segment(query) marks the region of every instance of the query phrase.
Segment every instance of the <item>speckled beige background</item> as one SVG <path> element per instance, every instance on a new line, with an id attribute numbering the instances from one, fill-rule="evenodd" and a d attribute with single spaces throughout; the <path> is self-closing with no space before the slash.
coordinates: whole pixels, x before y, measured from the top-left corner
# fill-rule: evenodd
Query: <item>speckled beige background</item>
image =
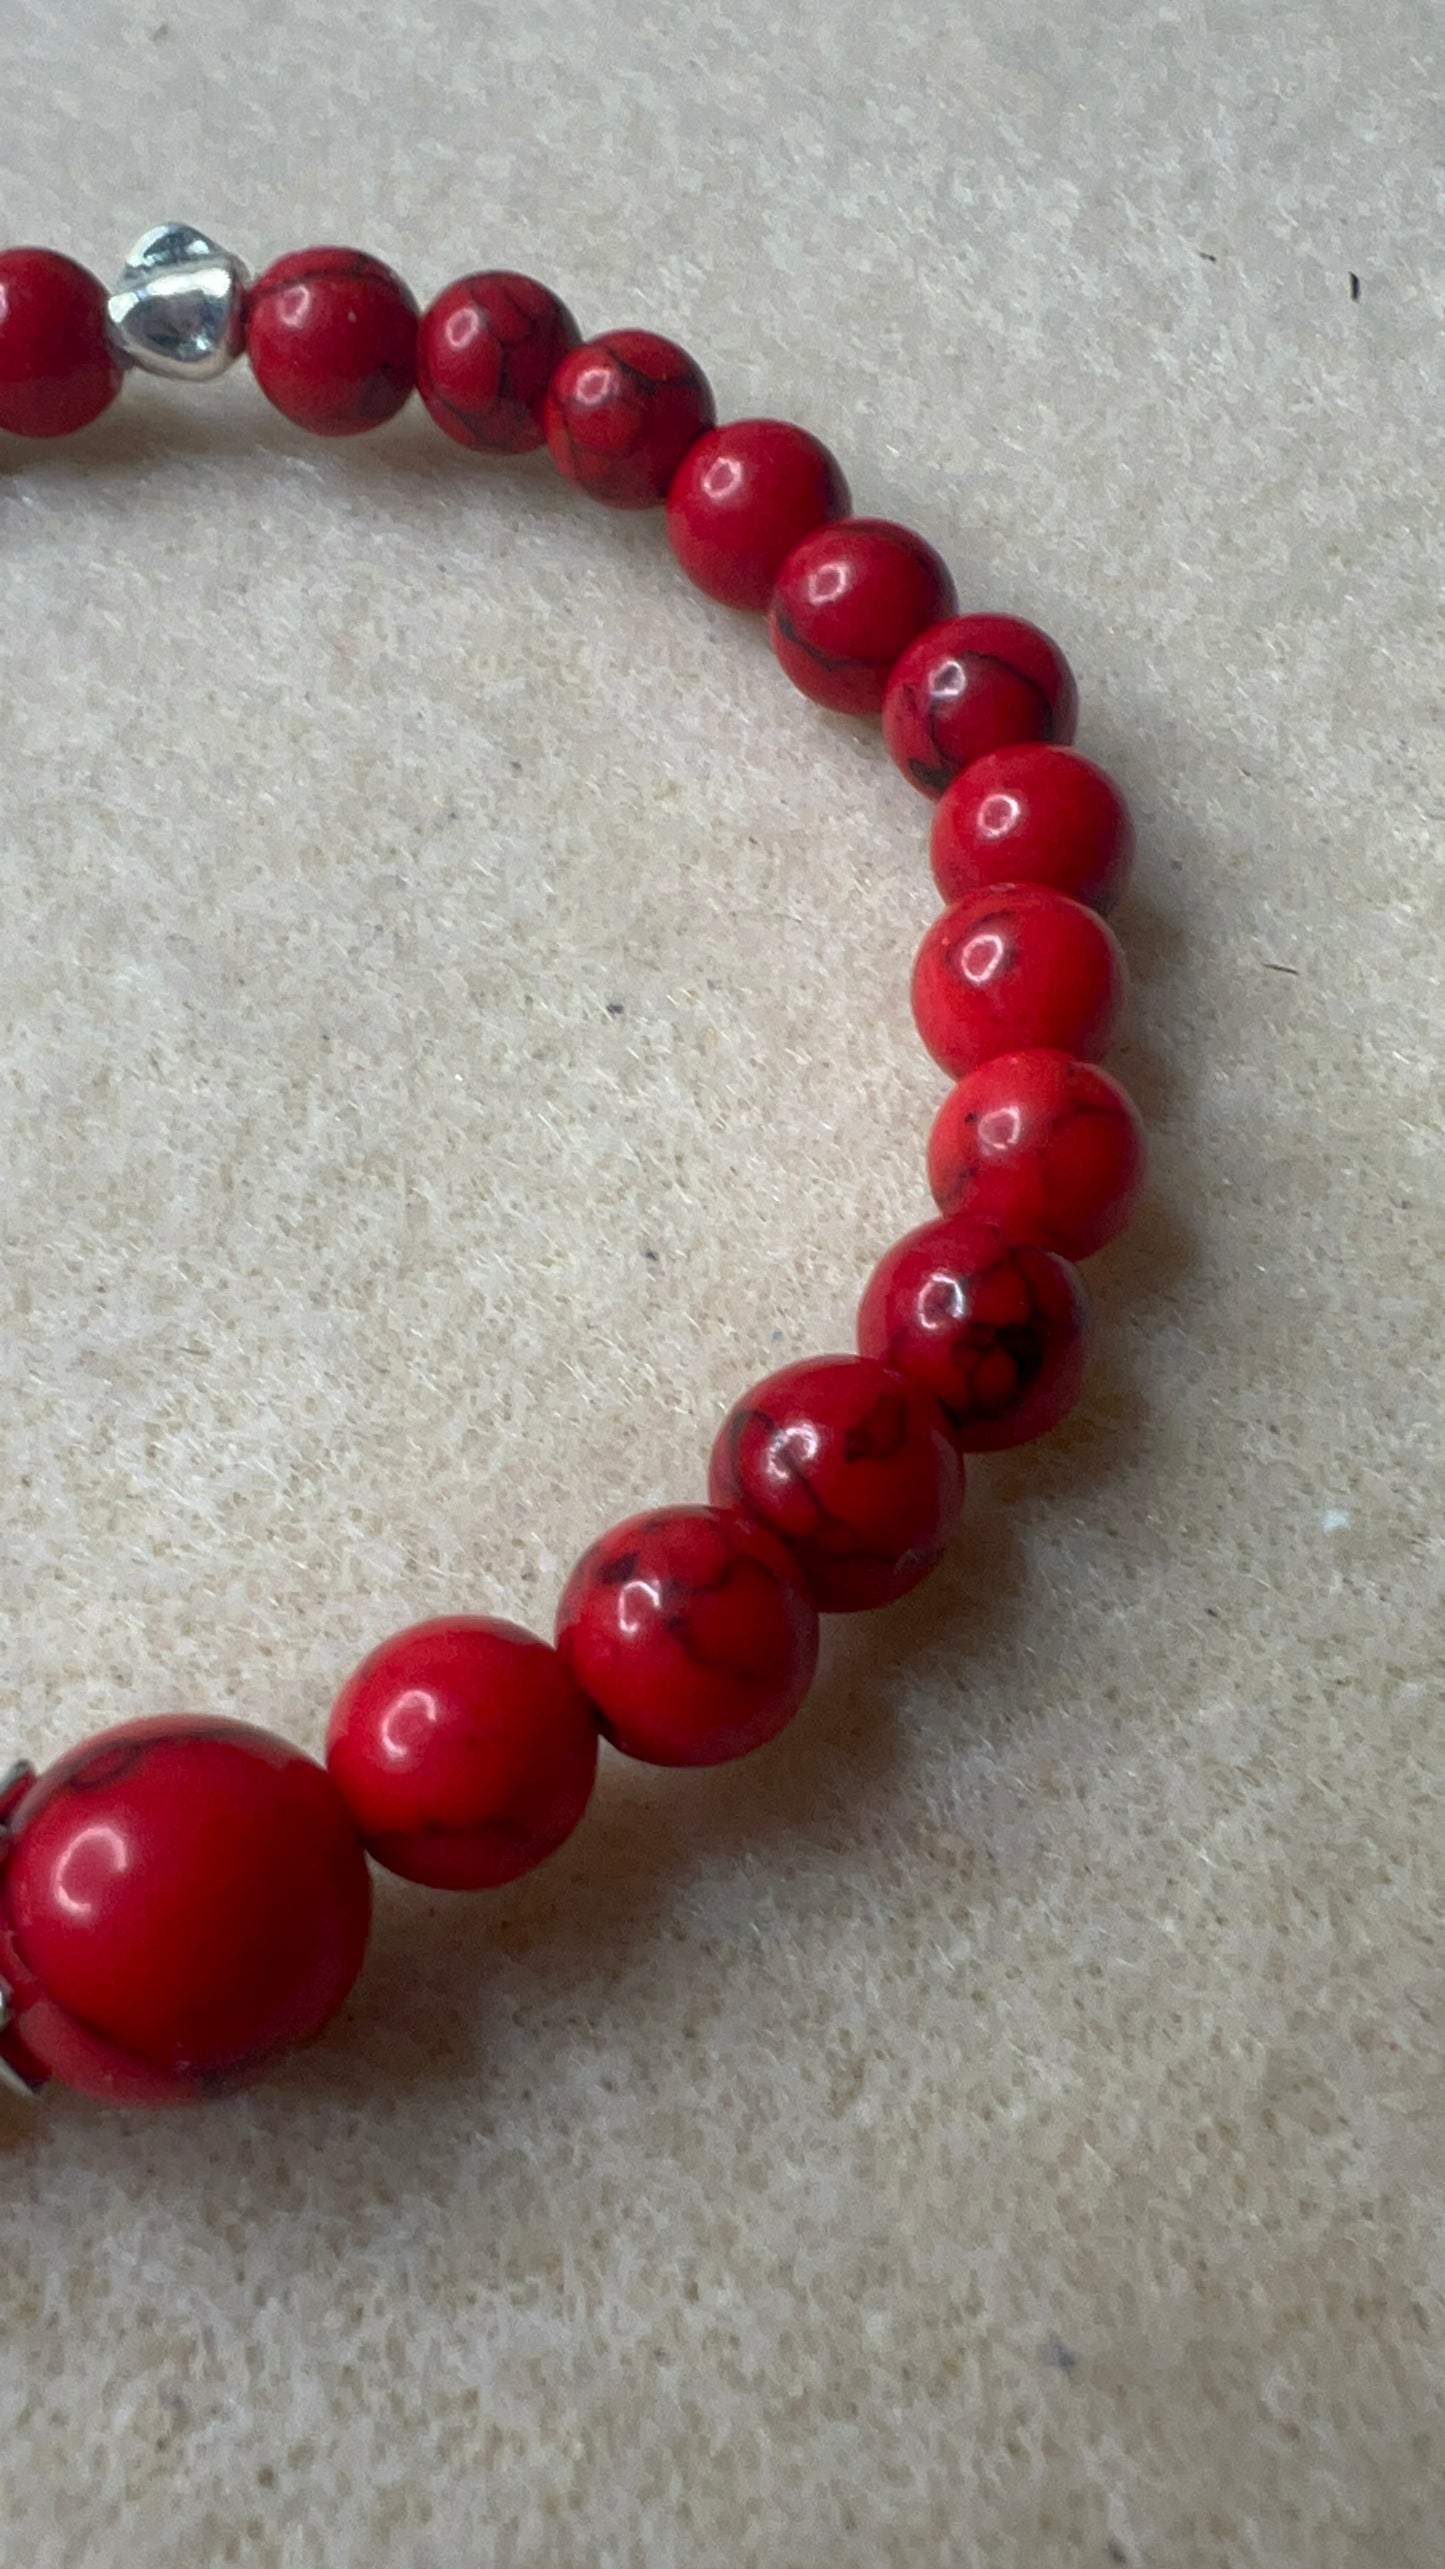
<path id="1" fill-rule="evenodd" d="M 259 260 L 315 237 L 362 242 L 432 291 L 465 264 L 521 264 L 558 283 L 588 328 L 643 319 L 688 340 L 730 411 L 801 415 L 840 449 L 862 508 L 905 516 L 949 552 L 968 602 L 1022 610 L 1059 633 L 1082 675 L 1085 746 L 1122 775 L 1143 827 L 1124 1071 L 1152 1120 L 1158 1183 L 1135 1236 L 1097 1263 L 1103 1346 L 1084 1409 L 1046 1448 L 977 1471 L 970 1533 L 933 1587 L 884 1618 L 833 1631 L 825 1681 L 792 1734 L 744 1769 L 685 1778 L 610 1764 L 586 1829 L 530 1884 L 473 1907 L 383 1886 L 373 1963 L 334 2038 L 252 2098 L 176 2119 L 0 2106 L 0 2557 L 25 2569 L 1437 2569 L 1442 2448 L 1441 978 L 1444 25 L 1433 2 L 901 0 L 894 7 L 370 0 L 9 0 L 0 73 L 0 228 L 113 267 L 145 223 L 184 214 Z M 906 969 L 932 905 L 921 805 L 864 728 L 820 717 L 783 685 L 759 632 L 684 587 L 656 523 L 589 510 L 547 470 L 473 466 L 416 415 L 348 449 L 306 444 L 236 375 L 208 394 L 142 386 L 75 447 L 0 456 L 4 1728 L 40 1759 L 103 1719 L 185 1703 L 268 1721 L 314 1744 L 346 1667 L 399 1620 L 458 1606 L 546 1621 L 567 1562 L 616 1513 L 693 1492 L 720 1409 L 770 1362 L 845 1340 L 872 1255 L 924 1210 L 921 1143 L 940 1085 L 910 1033 Z"/>

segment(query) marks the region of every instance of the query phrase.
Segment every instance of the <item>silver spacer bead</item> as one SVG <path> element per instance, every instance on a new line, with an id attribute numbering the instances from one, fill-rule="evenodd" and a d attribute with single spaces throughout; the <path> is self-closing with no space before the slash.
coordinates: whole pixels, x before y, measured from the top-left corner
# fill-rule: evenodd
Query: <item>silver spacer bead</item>
<path id="1" fill-rule="evenodd" d="M 110 335 L 123 361 L 149 373 L 186 381 L 206 381 L 223 374 L 241 353 L 244 340 L 244 298 L 250 275 L 241 261 L 188 224 L 167 223 L 147 231 L 135 245 L 108 303 Z"/>
<path id="2" fill-rule="evenodd" d="M 14 2094 L 32 2103 L 39 2093 L 39 2084 L 31 2081 L 0 2049 L 0 2090 Z M 11 2022 L 12 2009 L 10 1995 L 4 1984 L 0 1982 L 0 2038 Z"/>
<path id="3" fill-rule="evenodd" d="M 15 1808 L 34 1777 L 35 1770 L 27 1761 L 17 1760 L 0 1777 L 0 1861 L 3 1857 L 8 1831 L 8 1815 Z M 0 2088 L 30 2101 L 37 2095 L 38 2089 L 0 2049 Z M 8 1988 L 0 1980 L 0 2038 L 12 2022 L 12 1999 Z"/>

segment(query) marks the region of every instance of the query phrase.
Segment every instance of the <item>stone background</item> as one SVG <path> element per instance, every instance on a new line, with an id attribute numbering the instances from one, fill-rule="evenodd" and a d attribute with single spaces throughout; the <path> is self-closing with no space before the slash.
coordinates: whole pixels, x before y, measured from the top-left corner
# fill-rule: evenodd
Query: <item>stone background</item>
<path id="1" fill-rule="evenodd" d="M 1082 745 L 1119 772 L 1142 825 L 1124 1074 L 1151 1120 L 1157 1182 L 1136 1233 L 1096 1264 L 1102 1347 L 1083 1409 L 1048 1445 L 975 1472 L 970 1531 L 933 1585 L 883 1618 L 836 1627 L 810 1710 L 752 1765 L 686 1777 L 609 1764 L 585 1829 L 529 1883 L 473 1907 L 382 1885 L 374 1960 L 334 2035 L 254 2096 L 186 2117 L 0 2107 L 0 2518 L 16 2569 L 1110 2569 L 1435 2569 L 1441 2460 L 1441 982 L 1444 27 L 1433 1 L 894 0 L 894 6 L 325 0 L 10 0 L 0 94 L 3 235 L 64 246 L 109 274 L 146 223 L 184 214 L 259 262 L 315 238 L 393 258 L 425 297 L 465 266 L 514 264 L 555 282 L 587 328 L 648 321 L 698 352 L 723 409 L 803 417 L 841 452 L 860 508 L 906 518 L 949 553 L 967 603 L 1023 611 L 1060 635 L 1083 682 Z M 0 818 L 3 1651 L 13 1746 L 43 1759 L 103 1720 L 182 1704 L 246 1715 L 316 1744 L 343 1672 L 398 1622 L 453 1607 L 548 1620 L 564 1568 L 596 1529 L 647 1500 L 692 1496 L 721 1409 L 771 1363 L 840 1343 L 875 1253 L 925 1211 L 921 1145 L 941 1084 L 910 1031 L 906 971 L 932 907 L 922 806 L 865 727 L 821 716 L 782 683 L 760 630 L 687 589 L 652 518 L 589 509 L 548 468 L 471 463 L 414 410 L 371 440 L 308 445 L 237 374 L 207 394 L 142 384 L 74 446 L 0 456 Z"/>

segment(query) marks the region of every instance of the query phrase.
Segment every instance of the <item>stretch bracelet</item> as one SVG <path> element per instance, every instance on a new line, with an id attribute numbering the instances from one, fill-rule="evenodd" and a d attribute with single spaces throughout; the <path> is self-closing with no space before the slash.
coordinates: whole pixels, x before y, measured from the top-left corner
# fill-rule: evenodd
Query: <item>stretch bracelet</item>
<path id="1" fill-rule="evenodd" d="M 362 1964 L 371 1913 L 369 1858 L 416 1883 L 463 1892 L 509 1883 L 557 1849 L 581 1819 L 595 1783 L 599 1739 L 654 1765 L 710 1765 L 758 1749 L 799 1710 L 816 1666 L 820 1614 L 870 1610 L 912 1590 L 940 1560 L 962 1510 L 966 1455 L 1017 1446 L 1058 1424 L 1078 1398 L 1090 1317 L 1079 1265 L 1127 1223 L 1144 1182 L 1145 1144 L 1136 1107 L 1100 1064 L 1125 995 L 1123 957 L 1105 918 L 1128 878 L 1133 829 L 1117 787 L 1072 747 L 1078 694 L 1064 655 L 1036 626 L 1004 614 L 958 613 L 954 581 L 935 549 L 901 524 L 855 515 L 837 459 L 802 427 L 762 418 L 718 425 L 710 384 L 683 348 L 642 329 L 582 336 L 555 293 L 510 271 L 462 276 L 423 312 L 397 274 L 363 252 L 328 246 L 283 256 L 258 277 L 192 227 L 170 223 L 143 236 L 113 293 L 67 256 L 31 247 L 0 253 L 0 429 L 33 439 L 81 431 L 113 402 L 129 369 L 205 381 L 245 354 L 264 395 L 290 420 L 323 437 L 376 428 L 417 392 L 442 432 L 472 453 L 508 456 L 539 448 L 588 496 L 617 510 L 659 507 L 681 568 L 712 600 L 766 614 L 774 652 L 793 684 L 824 707 L 875 718 L 904 777 L 935 804 L 930 861 L 946 907 L 922 940 L 911 989 L 921 1039 L 954 1082 L 931 1129 L 927 1171 L 938 1214 L 886 1251 L 858 1306 L 855 1351 L 792 1362 L 746 1391 L 716 1436 L 704 1503 L 654 1508 L 603 1533 L 566 1580 L 552 1644 L 496 1617 L 455 1614 L 385 1639 L 341 1687 L 321 1764 L 269 1731 L 231 1719 L 169 1714 L 102 1730 L 38 1775 L 24 1762 L 0 1778 L 0 2078 L 28 2096 L 53 2078 L 100 2101 L 134 2105 L 196 2100 L 250 2083 L 285 2047 L 314 2038 L 346 1999 Z"/>

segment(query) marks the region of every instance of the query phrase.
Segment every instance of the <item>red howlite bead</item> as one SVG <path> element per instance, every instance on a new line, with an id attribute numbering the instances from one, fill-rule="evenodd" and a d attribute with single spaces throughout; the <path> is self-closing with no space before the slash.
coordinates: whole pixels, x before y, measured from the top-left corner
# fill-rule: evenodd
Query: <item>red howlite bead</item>
<path id="1" fill-rule="evenodd" d="M 981 757 L 1016 741 L 1071 741 L 1077 720 L 1077 687 L 1066 659 L 1049 637 L 1028 622 L 1001 615 L 973 614 L 950 618 L 921 633 L 899 659 L 890 676 L 883 708 L 884 739 L 898 767 L 921 792 L 937 798 L 959 772 Z"/>
<path id="2" fill-rule="evenodd" d="M 1075 1261 L 1096 1252 L 1128 1225 L 1145 1181 L 1147 1153 L 1142 1121 L 1123 1087 L 1102 1070 L 1058 1050 L 1036 1049 L 997 1056 L 970 1073 L 950 1092 L 935 1121 L 929 1143 L 928 1174 L 934 1197 L 943 1213 L 962 1211 L 997 1221 L 1014 1240 L 1046 1246 Z"/>
<path id="3" fill-rule="evenodd" d="M 267 399 L 295 424 L 329 438 L 358 434 L 383 424 L 402 408 L 414 386 L 418 307 L 407 285 L 386 264 L 354 248 L 322 246 L 281 256 L 255 280 L 247 300 L 246 345 L 253 372 Z"/>
<path id="4" fill-rule="evenodd" d="M 580 331 L 570 311 L 551 290 L 527 276 L 505 271 L 468 273 L 447 286 L 420 317 L 416 349 L 416 385 L 426 408 L 447 435 L 470 450 L 512 455 L 537 449 L 546 441 L 542 415 L 548 387 L 560 361 L 580 343 Z"/>
<path id="5" fill-rule="evenodd" d="M 933 818 L 930 851 L 935 880 L 946 900 L 956 900 L 993 884 L 1030 882 L 1046 885 L 1102 913 L 1111 909 L 1123 892 L 1133 860 L 1134 834 L 1128 808 L 1113 781 L 1093 763 L 1069 748 L 1033 742 L 1001 749 L 976 761 L 946 789 Z"/>
<path id="6" fill-rule="evenodd" d="M 707 1765 L 737 1758 L 771 1739 L 798 1710 L 813 1676 L 818 1648 L 817 1615 L 789 1553 L 766 1529 L 733 1512 L 706 1507 L 675 1507 L 629 1518 L 595 1543 L 572 1572 L 558 1609 L 558 1647 L 594 1707 L 605 1736 L 629 1755 L 664 1766 Z"/>
<path id="7" fill-rule="evenodd" d="M 847 516 L 800 539 L 781 565 L 769 610 L 770 638 L 783 669 L 804 694 L 831 709 L 859 715 L 876 714 L 883 705 L 889 674 L 900 654 L 922 629 L 949 614 L 956 600 L 952 576 L 936 551 L 915 533 L 891 521 Z"/>
<path id="8" fill-rule="evenodd" d="M 1024 884 L 991 888 L 949 908 L 930 927 L 918 952 L 912 979 L 912 1010 L 925 1047 L 956 1078 L 999 1053 L 1050 1046 L 1093 1061 L 1105 1054 L 1116 1032 L 1126 990 L 1125 962 L 1117 940 L 1097 913 L 1045 887 Z"/>
<path id="9" fill-rule="evenodd" d="M 79 431 L 103 412 L 121 389 L 122 369 L 108 339 L 106 291 L 97 278 L 72 259 L 43 248 L 19 247 L 0 252 L 0 429 L 28 438 L 53 438 Z"/>
<path id="10" fill-rule="evenodd" d="M 963 1465 L 933 1397 L 886 1366 L 863 1357 L 834 1356 L 793 1363 L 753 1387 L 730 1413 L 712 1450 L 708 1491 L 716 1504 L 744 1509 L 788 1546 L 820 1611 L 864 1611 L 890 1602 L 916 1586 L 934 1568 L 955 1529 L 964 1501 Z"/>
<path id="11" fill-rule="evenodd" d="M 109 2103 L 189 2101 L 253 2081 L 278 2051 L 316 2035 L 346 1998 L 363 1959 L 371 1909 L 365 1854 L 341 1797 L 324 1770 L 284 1740 L 238 1721 L 168 1715 L 111 1728 L 74 1749 L 35 1781 L 14 1813 L 0 1859 L 0 1976 L 9 1991 L 21 2051 L 62 2082 Z"/>
<path id="12" fill-rule="evenodd" d="M 715 428 L 698 438 L 677 469 L 667 494 L 667 534 L 680 565 L 693 582 L 716 600 L 741 609 L 766 609 L 783 559 L 806 533 L 845 514 L 850 505 L 849 490 L 837 460 L 821 442 L 800 427 L 769 419 L 743 419 Z"/>
<path id="13" fill-rule="evenodd" d="M 452 1617 L 422 1623 L 388 1638 L 352 1675 L 338 1697 L 328 1730 L 327 1765 L 372 1857 L 395 1873 L 436 1888 L 466 1890 L 499 1885 L 520 1876 L 558 1848 L 580 1819 L 593 1789 L 598 1738 L 591 1710 L 557 1651 L 515 1624 L 494 1618 Z"/>
<path id="14" fill-rule="evenodd" d="M 684 455 L 715 420 L 714 396 L 703 372 L 679 345 L 646 330 L 618 329 L 588 341 L 564 357 L 553 376 L 544 405 L 545 438 L 557 467 L 592 498 L 618 509 L 640 509 L 662 504 Z"/>
<path id="15" fill-rule="evenodd" d="M 998 1224 L 962 1214 L 921 1225 L 893 1246 L 876 1267 L 860 1302 L 857 1333 L 860 1352 L 886 1364 L 937 1399 L 962 1452 L 998 1451 L 1029 1441 L 1055 1426 L 1072 1409 L 1082 1385 L 1090 1326 L 1088 1292 L 1077 1268 L 1048 1249 L 1011 1243 Z"/>

